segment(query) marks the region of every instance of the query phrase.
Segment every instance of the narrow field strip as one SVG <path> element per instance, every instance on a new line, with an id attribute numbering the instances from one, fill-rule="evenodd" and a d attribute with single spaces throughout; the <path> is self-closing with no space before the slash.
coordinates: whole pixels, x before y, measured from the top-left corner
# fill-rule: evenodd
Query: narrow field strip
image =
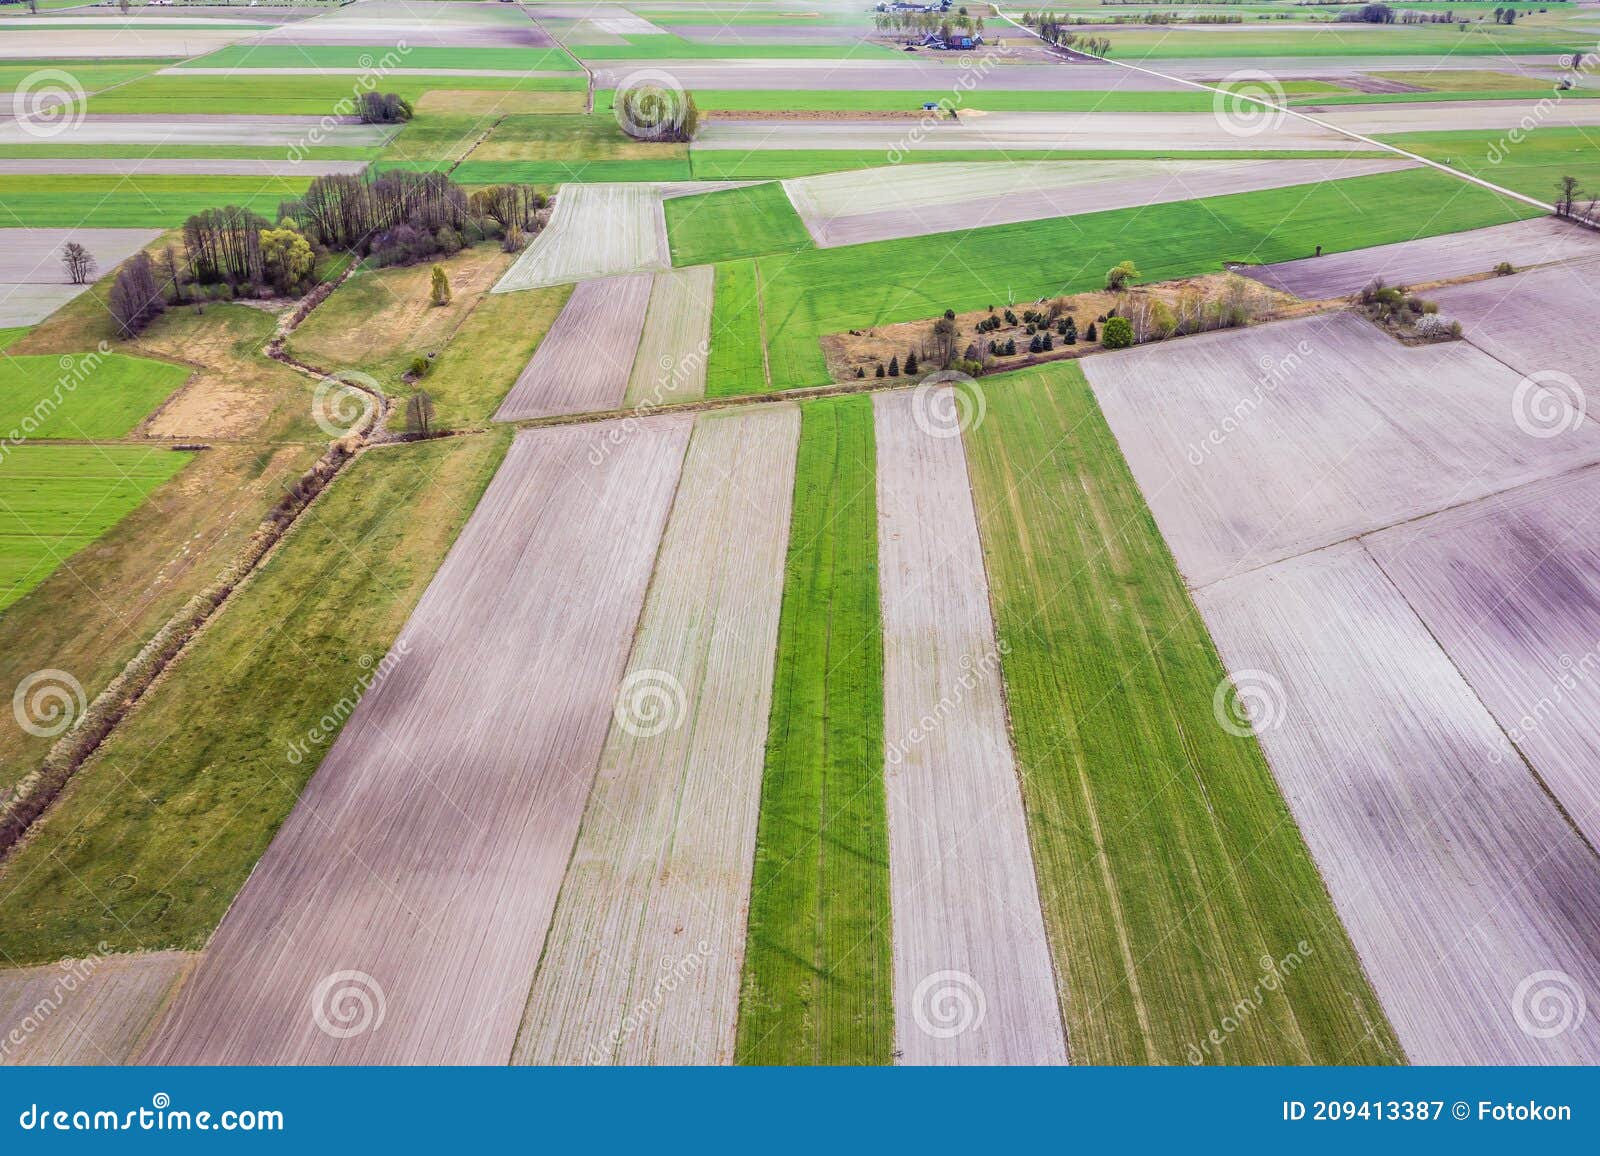
<path id="1" fill-rule="evenodd" d="M 1563 818 L 1520 760 L 1506 754 L 1504 732 L 1360 542 L 1340 544 L 1206 589 L 1196 599 L 1237 682 L 1271 702 L 1272 721 L 1260 730 L 1264 748 L 1407 1056 L 1422 1064 L 1591 1064 L 1600 1059 L 1600 1022 L 1590 1017 L 1555 1035 L 1527 1031 L 1529 977 L 1558 970 L 1576 991 L 1600 990 L 1600 862 Z"/>
<path id="2" fill-rule="evenodd" d="M 497 284 L 494 292 L 507 292 L 597 277 L 669 268 L 671 263 L 661 197 L 652 184 L 570 184 L 562 184 L 551 220 Z"/>
<path id="3" fill-rule="evenodd" d="M 152 1050 L 153 1061 L 174 1063 L 503 1063 L 508 1059 L 593 776 L 690 431 L 688 421 L 665 418 L 611 440 L 616 425 L 533 431 L 518 436 L 479 505 L 368 690 L 233 905 Z M 341 1039 L 318 1028 L 313 1010 L 334 996 L 340 973 L 361 972 L 357 985 L 381 987 L 386 1009 L 381 1029 Z"/>
<path id="4" fill-rule="evenodd" d="M 1066 362 L 1013 374 L 985 389 L 986 413 L 967 432 L 967 445 L 999 637 L 1008 647 L 1003 666 L 1040 886 L 1075 1062 L 1090 1064 L 1387 1063 L 1400 1059 L 1399 1050 L 1254 739 L 1225 732 L 1212 713 L 1223 667 L 1077 364 Z"/>
<path id="5" fill-rule="evenodd" d="M 0 1040 L 9 1045 L 0 1049 L 0 1065 L 122 1065 L 131 1062 L 139 1045 L 199 957 L 182 951 L 144 954 L 97 956 L 23 969 L 0 970 Z"/>
<path id="6" fill-rule="evenodd" d="M 857 396 L 804 404 L 760 808 L 739 1020 L 737 1060 L 747 1064 L 888 1064 L 894 1048 L 888 846 L 883 783 L 883 647 L 879 596 L 875 448 L 871 400 Z"/>
<path id="7" fill-rule="evenodd" d="M 644 273 L 580 282 L 495 414 L 495 421 L 513 421 L 546 416 L 616 409 L 621 403 L 628 388 L 651 295 L 652 277 Z"/>
<path id="8" fill-rule="evenodd" d="M 885 772 L 892 893 L 897 1058 L 908 1064 L 1065 1064 L 1067 1049 L 1004 707 L 1000 660 L 959 427 L 940 423 L 958 404 L 951 386 L 874 395 L 881 590 L 884 631 Z"/>
<path id="9" fill-rule="evenodd" d="M 665 210 L 673 262 L 679 266 L 725 261 L 737 258 L 812 247 L 811 239 L 782 186 L 776 183 L 761 183 L 674 198 L 667 200 Z"/>
<path id="10" fill-rule="evenodd" d="M 726 1064 L 733 1060 L 747 913 L 789 525 L 800 412 L 786 406 L 702 417 L 696 423 L 612 726 L 527 1007 L 514 1059 L 529 1064 Z"/>
<path id="11" fill-rule="evenodd" d="M 722 263 L 715 266 L 712 324 L 706 374 L 706 395 L 710 397 L 736 396 L 765 390 L 764 352 L 757 281 L 759 267 L 752 259 Z"/>
<path id="12" fill-rule="evenodd" d="M 651 405 L 702 398 L 705 393 L 715 272 L 711 265 L 658 273 L 653 278 L 647 310 L 624 401 L 628 406 Z"/>

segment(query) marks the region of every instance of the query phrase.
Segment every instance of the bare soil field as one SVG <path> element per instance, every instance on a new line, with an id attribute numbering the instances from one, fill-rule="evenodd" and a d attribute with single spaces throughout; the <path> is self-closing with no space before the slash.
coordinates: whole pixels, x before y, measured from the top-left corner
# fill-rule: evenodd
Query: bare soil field
<path id="1" fill-rule="evenodd" d="M 698 418 L 612 726 L 534 985 L 514 1059 L 531 1064 L 727 1064 L 733 1057 L 748 904 L 790 519 L 799 410 L 784 405 Z"/>
<path id="2" fill-rule="evenodd" d="M 1431 131 L 1507 130 L 1525 125 L 1529 121 L 1541 127 L 1591 126 L 1600 124 L 1600 109 L 1592 100 L 1568 100 L 1536 113 L 1536 103 L 1529 101 L 1470 100 L 1359 105 L 1304 109 L 1325 122 L 1369 136 Z"/>
<path id="3" fill-rule="evenodd" d="M 1596 342 L 1591 307 L 1600 291 L 1600 259 L 1560 265 L 1523 274 L 1442 289 L 1429 295 L 1438 301 L 1442 312 L 1461 320 L 1469 342 L 1526 375 L 1555 370 L 1574 379 L 1587 397 L 1587 413 L 1600 419 L 1600 348 Z M 1600 236 L 1572 226 L 1583 240 L 1583 253 L 1600 255 Z"/>
<path id="4" fill-rule="evenodd" d="M 495 421 L 512 421 L 562 414 L 601 411 L 619 407 L 625 397 L 645 321 L 653 279 L 648 273 L 581 282 L 495 414 Z"/>
<path id="5" fill-rule="evenodd" d="M 199 957 L 183 951 L 127 955 L 102 955 L 26 969 L 0 970 L 0 1065 L 120 1065 L 128 1062 Z"/>
<path id="6" fill-rule="evenodd" d="M 933 386 L 875 395 L 881 596 L 883 620 L 886 763 L 897 1055 L 908 1064 L 1062 1064 L 1067 1050 L 1003 700 L 1001 669 L 960 430 L 944 419 L 959 411 L 950 386 Z"/>
<path id="7" fill-rule="evenodd" d="M 308 143 L 311 129 L 318 129 L 318 144 L 329 147 L 371 147 L 384 145 L 396 132 L 392 127 L 347 123 L 325 126 L 318 117 L 290 116 L 179 116 L 128 114 L 91 114 L 50 139 L 57 145 L 209 145 L 289 146 Z M 0 144 L 27 144 L 37 141 L 17 122 L 0 119 Z"/>
<path id="8" fill-rule="evenodd" d="M 875 57 L 849 60 L 764 60 L 650 61 L 649 66 L 667 73 L 688 89 L 833 91 L 848 88 L 920 92 L 952 92 L 968 71 L 954 61 L 919 58 L 900 60 Z M 982 91 L 1181 91 L 1182 84 L 1111 65 L 1082 63 L 1067 67 L 1053 63 L 1011 65 L 994 68 L 975 85 L 964 105 L 980 108 Z M 595 84 L 600 88 L 614 88 L 639 67 L 638 62 L 605 62 L 594 65 Z"/>
<path id="9" fill-rule="evenodd" d="M 647 310 L 624 401 L 629 406 L 662 404 L 671 401 L 693 400 L 704 396 L 714 289 L 714 267 L 707 265 L 654 274 Z"/>
<path id="10" fill-rule="evenodd" d="M 507 292 L 598 277 L 670 268 L 671 261 L 661 197 L 650 184 L 568 184 L 561 186 L 550 221 L 496 286 L 494 292 Z"/>
<path id="11" fill-rule="evenodd" d="M 1266 72 L 1280 80 L 1303 79 L 1335 80 L 1372 73 L 1408 72 L 1447 73 L 1451 71 L 1481 71 L 1487 58 L 1480 56 L 1416 55 L 1410 56 L 1317 56 L 1279 57 L 1255 56 L 1248 59 L 1249 68 Z M 1215 57 L 1162 60 L 1154 63 L 1167 76 L 1215 82 L 1237 71 L 1242 63 L 1240 57 Z M 1531 54 L 1492 57 L 1494 69 L 1548 77 L 1553 81 L 1556 70 L 1555 61 L 1550 56 Z"/>
<path id="12" fill-rule="evenodd" d="M 1522 432 L 1512 403 L 1519 375 L 1463 341 L 1407 348 L 1352 313 L 1339 312 L 1140 347 L 1084 360 L 1085 373 L 1187 581 L 1197 587 L 1349 537 L 1600 460 L 1600 426 L 1587 425 L 1557 440 L 1540 440 Z"/>
<path id="13" fill-rule="evenodd" d="M 290 816 L 238 896 L 148 1055 L 154 1063 L 503 1063 L 508 1060 L 608 727 L 690 430 L 685 418 L 526 432 L 518 436 L 484 497 Z"/>
<path id="14" fill-rule="evenodd" d="M 1422 1064 L 1593 1063 L 1600 1058 L 1600 1022 L 1591 1016 L 1558 1033 L 1539 1035 L 1541 984 L 1555 970 L 1580 994 L 1600 986 L 1600 864 L 1518 759 L 1499 757 L 1505 735 L 1426 629 L 1359 543 L 1345 543 L 1206 588 L 1196 599 L 1236 683 L 1260 689 L 1271 705 L 1256 715 L 1260 741 L 1409 1060 Z M 1305 938 L 1315 949 L 1320 929 L 1306 928 Z"/>
<path id="15" fill-rule="evenodd" d="M 695 140 L 694 149 L 878 149 L 906 151 L 937 150 L 1165 149 L 1187 151 L 1241 148 L 1364 151 L 1377 149 L 1307 122 L 1287 118 L 1281 126 L 1250 137 L 1247 147 L 1212 114 L 1116 112 L 1074 113 L 1028 112 L 999 112 L 980 115 L 965 113 L 958 123 L 942 119 L 928 128 L 910 116 L 902 122 L 843 120 L 788 121 L 716 119 L 705 122 Z"/>
<path id="16" fill-rule="evenodd" d="M 1600 508 L 1600 472 L 1589 469 L 1474 503 L 1370 536 L 1365 542 L 1370 552 L 1589 841 L 1600 845 L 1600 784 L 1594 774 L 1600 755 L 1594 720 L 1600 717 Z M 1515 766 L 1519 761 L 1508 742 L 1503 756 Z"/>
<path id="17" fill-rule="evenodd" d="M 1416 240 L 1269 265 L 1240 267 L 1239 271 L 1269 285 L 1308 300 L 1321 300 L 1353 294 L 1377 277 L 1391 284 L 1417 284 L 1490 272 L 1501 260 L 1520 267 L 1600 255 L 1600 234 L 1553 218 L 1544 217 Z M 1459 310 L 1441 303 L 1441 309 L 1460 317 Z"/>
<path id="18" fill-rule="evenodd" d="M 191 57 L 213 51 L 258 34 L 249 28 L 231 29 L 160 28 L 116 30 L 86 26 L 65 32 L 40 29 L 6 28 L 3 50 L 7 60 L 65 60 L 172 57 Z"/>
<path id="19" fill-rule="evenodd" d="M 1329 158 L 1325 160 L 1197 161 L 1087 161 L 897 165 L 788 180 L 782 184 L 818 247 L 838 246 L 1341 179 L 1414 167 L 1413 163 L 1393 158 Z"/>
<path id="20" fill-rule="evenodd" d="M 84 245 L 95 258 L 100 276 L 160 235 L 159 229 L 88 228 L 78 229 L 28 228 L 0 228 L 0 327 L 32 325 L 87 290 L 91 286 L 70 284 L 60 259 L 65 244 L 74 240 Z"/>
<path id="21" fill-rule="evenodd" d="M 0 175 L 37 174 L 91 174 L 134 175 L 175 174 L 298 177 L 309 178 L 333 173 L 356 174 L 366 167 L 365 162 L 307 160 L 299 162 L 258 159 L 198 159 L 152 158 L 133 159 L 87 158 L 39 159 L 37 158 L 0 158 Z"/>

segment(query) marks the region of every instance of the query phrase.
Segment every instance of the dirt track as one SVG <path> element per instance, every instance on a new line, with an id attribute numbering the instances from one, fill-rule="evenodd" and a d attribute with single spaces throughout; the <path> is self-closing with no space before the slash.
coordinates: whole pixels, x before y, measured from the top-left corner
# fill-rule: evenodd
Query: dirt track
<path id="1" fill-rule="evenodd" d="M 688 420 L 668 417 L 628 427 L 612 424 L 523 432 L 337 740 L 237 899 L 147 1058 L 174 1063 L 504 1063 L 509 1055 L 606 732 L 689 433 Z"/>
<path id="2" fill-rule="evenodd" d="M 700 418 L 696 425 L 614 722 L 544 952 L 515 1058 L 534 1064 L 702 1064 L 731 1062 L 739 1007 L 740 979 L 791 505 L 799 410 L 785 405 Z"/>
<path id="3" fill-rule="evenodd" d="M 885 650 L 884 697 L 897 1052 L 907 1064 L 1062 1064 L 1068 1058 L 1004 707 L 998 653 L 961 436 L 944 418 L 956 410 L 950 386 L 875 395 L 881 591 Z"/>

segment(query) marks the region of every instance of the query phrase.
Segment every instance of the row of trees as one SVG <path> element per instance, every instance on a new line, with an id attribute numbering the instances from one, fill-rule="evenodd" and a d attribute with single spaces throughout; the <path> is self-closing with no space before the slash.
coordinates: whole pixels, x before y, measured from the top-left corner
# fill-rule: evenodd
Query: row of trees
<path id="1" fill-rule="evenodd" d="M 1109 56 L 1112 48 L 1110 39 L 1098 37 L 1085 37 L 1071 31 L 1066 22 L 1049 13 L 1034 13 L 1024 12 L 1021 23 L 1036 27 L 1042 39 L 1057 46 L 1101 57 Z"/>

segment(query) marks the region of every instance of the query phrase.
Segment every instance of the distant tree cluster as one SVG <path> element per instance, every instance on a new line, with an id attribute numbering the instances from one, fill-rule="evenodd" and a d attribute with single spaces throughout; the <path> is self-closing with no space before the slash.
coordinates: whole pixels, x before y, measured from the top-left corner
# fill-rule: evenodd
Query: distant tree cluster
<path id="1" fill-rule="evenodd" d="M 619 90 L 616 95 L 614 112 L 620 126 L 626 134 L 635 139 L 655 143 L 685 143 L 693 140 L 698 128 L 698 111 L 691 93 L 663 85 L 642 84 Z"/>
<path id="2" fill-rule="evenodd" d="M 141 250 L 124 262 L 115 279 L 107 299 L 107 306 L 120 336 L 126 339 L 137 335 L 167 308 L 165 295 L 153 261 L 147 252 Z"/>
<path id="3" fill-rule="evenodd" d="M 359 105 L 358 115 L 362 123 L 375 124 L 395 124 L 410 121 L 413 115 L 413 108 L 409 101 L 395 93 L 383 93 L 369 91 L 362 94 Z"/>

